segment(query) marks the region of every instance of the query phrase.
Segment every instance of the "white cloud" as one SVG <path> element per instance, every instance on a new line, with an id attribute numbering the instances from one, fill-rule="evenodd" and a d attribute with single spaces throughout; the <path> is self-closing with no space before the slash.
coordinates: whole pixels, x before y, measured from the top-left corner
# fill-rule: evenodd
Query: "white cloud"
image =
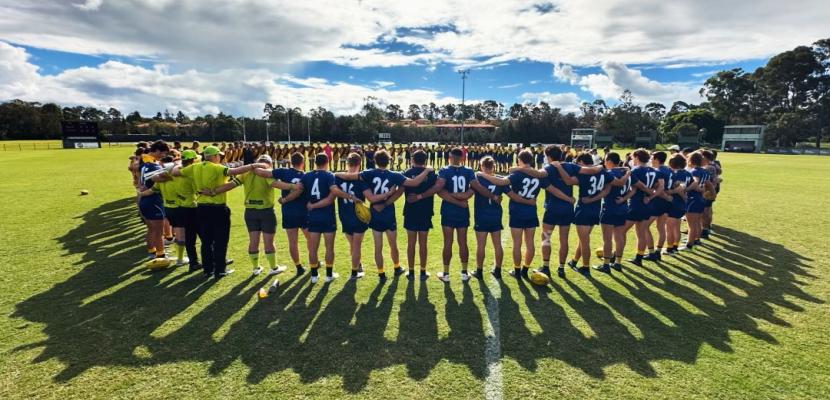
<path id="1" fill-rule="evenodd" d="M 110 60 L 94 67 L 83 67 L 66 70 L 56 75 L 41 75 L 36 67 L 30 63 L 24 49 L 0 41 L 0 101 L 17 98 L 33 101 L 88 105 L 102 108 L 115 107 L 125 112 L 139 110 L 143 115 L 166 109 L 194 115 L 221 111 L 252 116 L 260 115 L 264 102 L 287 105 L 308 111 L 313 107 L 322 106 L 338 114 L 359 112 L 365 98 L 374 97 L 381 104 L 397 103 L 403 105 L 411 104 L 461 102 L 457 98 L 444 96 L 437 90 L 423 89 L 391 90 L 393 82 L 377 81 L 372 87 L 343 82 L 333 82 L 320 78 L 301 78 L 285 73 L 276 73 L 263 69 L 230 68 L 212 72 L 189 70 L 174 74 L 167 65 L 160 64 L 147 68 Z"/>
<path id="2" fill-rule="evenodd" d="M 554 75 L 558 80 L 579 86 L 583 91 L 590 92 L 593 96 L 607 100 L 617 99 L 626 89 L 631 91 L 637 102 L 642 103 L 657 102 L 665 104 L 670 104 L 675 101 L 680 100 L 692 103 L 698 103 L 702 100 L 699 94 L 700 84 L 685 82 L 659 82 L 644 76 L 640 70 L 630 68 L 620 62 L 606 62 L 601 65 L 603 73 L 592 74 L 581 76 L 575 73 L 569 65 L 555 65 L 554 70 Z"/>
<path id="3" fill-rule="evenodd" d="M 573 70 L 572 66 L 566 64 L 556 63 L 555 62 L 553 70 L 553 76 L 560 81 L 567 82 L 571 84 L 577 84 L 579 79 L 578 74 Z"/>
<path id="4" fill-rule="evenodd" d="M 728 60 L 762 58 L 827 36 L 826 22 L 830 19 L 830 9 L 824 0 L 781 1 L 777 0 L 732 0 L 726 8 L 721 0 L 679 0 L 669 4 L 661 0 L 618 1 L 614 0 L 559 0 L 554 7 L 540 7 L 537 0 L 483 0 L 475 2 L 420 1 L 417 8 L 428 12 L 414 12 L 411 3 L 385 0 L 320 0 L 308 3 L 288 0 L 46 0 L 34 2 L 0 0 L 0 40 L 42 48 L 89 54 L 108 54 L 155 59 L 168 63 L 194 65 L 201 69 L 260 66 L 288 69 L 301 62 L 325 60 L 355 67 L 421 64 L 431 71 L 440 62 L 456 65 L 493 65 L 523 59 L 580 66 L 597 65 L 610 59 L 627 64 L 697 65 Z M 395 42 L 416 46 L 414 51 L 392 50 Z"/>
<path id="5" fill-rule="evenodd" d="M 580 106 L 583 101 L 578 94 L 572 92 L 560 93 L 553 93 L 545 91 L 546 92 L 531 92 L 523 93 L 520 97 L 523 103 L 528 102 L 535 104 L 542 102 L 546 102 L 553 108 L 558 108 L 565 112 L 577 112 Z"/>
<path id="6" fill-rule="evenodd" d="M 501 89 L 505 89 L 514 88 L 518 87 L 522 85 L 521 83 L 516 83 L 512 84 L 509 84 L 497 86 L 497 88 Z"/>

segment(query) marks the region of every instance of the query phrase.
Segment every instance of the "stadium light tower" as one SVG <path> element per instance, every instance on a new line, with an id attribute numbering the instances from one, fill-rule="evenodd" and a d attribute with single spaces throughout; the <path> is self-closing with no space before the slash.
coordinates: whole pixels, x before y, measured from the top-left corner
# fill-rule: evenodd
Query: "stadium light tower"
<path id="1" fill-rule="evenodd" d="M 465 86 L 466 80 L 470 71 L 469 69 L 457 71 L 461 74 L 462 83 L 462 87 L 461 120 L 461 132 L 460 139 L 462 146 L 464 143 L 464 138 L 465 108 Z"/>

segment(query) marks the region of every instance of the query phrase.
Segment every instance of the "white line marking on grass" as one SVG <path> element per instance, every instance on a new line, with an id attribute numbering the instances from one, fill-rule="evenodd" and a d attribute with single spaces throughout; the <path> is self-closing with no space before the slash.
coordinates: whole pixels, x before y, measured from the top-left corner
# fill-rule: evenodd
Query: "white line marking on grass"
<path id="1" fill-rule="evenodd" d="M 499 307 L 498 300 L 501 296 L 499 282 L 494 279 L 490 279 L 489 293 L 485 292 L 485 297 L 487 317 L 487 324 L 485 324 L 486 335 L 485 348 L 486 375 L 485 380 L 485 399 L 490 400 L 498 400 L 502 399 L 502 370 L 500 348 L 500 336 Z"/>

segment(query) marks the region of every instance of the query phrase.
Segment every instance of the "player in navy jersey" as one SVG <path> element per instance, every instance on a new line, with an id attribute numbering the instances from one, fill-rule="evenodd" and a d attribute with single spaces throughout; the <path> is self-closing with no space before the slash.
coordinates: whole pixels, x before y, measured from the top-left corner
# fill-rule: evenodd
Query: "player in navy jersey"
<path id="1" fill-rule="evenodd" d="M 548 164 L 541 170 L 523 169 L 521 171 L 540 178 L 546 178 L 544 183 L 546 192 L 545 201 L 545 212 L 543 216 L 541 241 L 543 264 L 540 272 L 550 275 L 551 236 L 555 227 L 559 227 L 559 251 L 558 255 L 559 265 L 557 271 L 558 277 L 564 277 L 565 272 L 564 268 L 568 255 L 570 226 L 574 220 L 574 205 L 576 200 L 573 196 L 573 186 L 578 183 L 576 176 L 583 174 L 594 174 L 600 171 L 603 167 L 584 167 L 568 162 L 560 162 L 563 158 L 563 151 L 558 145 L 549 145 L 544 150 Z"/>
<path id="2" fill-rule="evenodd" d="M 501 279 L 501 269 L 504 253 L 501 241 L 502 217 L 501 195 L 510 191 L 509 185 L 499 186 L 487 180 L 487 176 L 493 176 L 496 166 L 495 160 L 490 156 L 485 156 L 480 161 L 480 167 L 481 173 L 476 178 L 479 184 L 487 188 L 491 195 L 487 196 L 475 191 L 474 204 L 474 229 L 476 237 L 476 270 L 472 275 L 480 279 L 483 277 L 483 267 L 487 239 L 490 235 L 494 250 L 494 267 L 492 273 L 496 279 Z"/>
<path id="3" fill-rule="evenodd" d="M 696 151 L 690 154 L 688 160 L 688 169 L 692 178 L 692 181 L 687 189 L 687 195 L 686 216 L 688 227 L 688 232 L 686 245 L 678 250 L 692 250 L 694 246 L 700 243 L 702 228 L 702 214 L 705 208 L 705 201 L 703 194 L 707 184 L 711 185 L 710 176 L 702 167 L 704 157 L 701 153 Z"/>
<path id="4" fill-rule="evenodd" d="M 147 226 L 146 242 L 150 256 L 161 262 L 167 259 L 164 249 L 163 229 L 165 220 L 165 212 L 162 197 L 159 193 L 154 193 L 148 196 L 140 196 L 138 202 L 140 215 Z M 149 148 L 149 153 L 145 155 L 139 168 L 138 186 L 136 191 L 140 192 L 153 187 L 155 178 L 160 181 L 166 179 L 159 172 L 163 167 L 156 162 L 162 159 L 169 150 L 169 146 L 163 141 L 159 140 L 151 144 Z"/>
<path id="5" fill-rule="evenodd" d="M 407 232 L 407 252 L 408 270 L 407 279 L 414 280 L 415 250 L 417 244 L 420 263 L 420 278 L 423 282 L 428 278 L 427 265 L 428 234 L 432 226 L 434 195 L 425 196 L 426 192 L 435 186 L 438 176 L 433 172 L 429 172 L 425 180 L 419 185 L 415 187 L 405 187 L 406 201 L 403 212 L 404 220 L 404 227 Z M 417 150 L 412 154 L 411 161 L 412 167 L 405 171 L 403 175 L 409 178 L 415 178 L 425 170 L 428 157 L 424 150 Z"/>
<path id="6" fill-rule="evenodd" d="M 713 217 L 713 205 L 720 189 L 721 175 L 722 171 L 719 163 L 716 163 L 716 150 L 702 150 L 701 154 L 703 157 L 701 167 L 709 174 L 710 190 L 711 197 L 704 199 L 704 211 L 702 214 L 702 223 L 701 239 L 707 239 L 711 228 Z"/>
<path id="7" fill-rule="evenodd" d="M 660 261 L 662 251 L 666 238 L 666 226 L 667 214 L 671 206 L 671 195 L 665 192 L 670 188 L 671 169 L 664 164 L 667 158 L 666 152 L 657 151 L 651 153 L 651 166 L 657 173 L 657 181 L 653 195 L 649 196 L 650 199 L 648 205 L 651 212 L 651 216 L 648 221 L 646 229 L 647 243 L 648 254 L 644 256 L 644 260 L 655 261 Z M 656 249 L 654 238 L 650 230 L 651 224 L 655 224 L 658 236 Z"/>
<path id="8" fill-rule="evenodd" d="M 371 219 L 369 225 L 373 232 L 374 246 L 374 256 L 381 284 L 387 280 L 385 272 L 382 252 L 383 248 L 383 237 L 385 233 L 390 249 L 390 257 L 394 267 L 394 276 L 404 273 L 404 269 L 400 267 L 399 254 L 397 243 L 397 227 L 395 214 L 394 201 L 403 194 L 403 187 L 415 187 L 421 184 L 432 169 L 427 167 L 417 177 L 410 179 L 400 173 L 387 170 L 390 162 L 390 157 L 386 150 L 381 149 L 374 153 L 374 163 L 377 168 L 365 170 L 359 173 L 338 173 L 337 176 L 344 180 L 349 181 L 360 179 L 369 186 L 364 190 L 364 196 L 371 202 Z"/>
<path id="9" fill-rule="evenodd" d="M 609 194 L 613 186 L 621 186 L 627 183 L 628 176 L 624 176 L 617 179 L 606 169 L 602 169 L 594 174 L 578 174 L 579 198 L 577 203 L 574 217 L 579 243 L 572 260 L 569 264 L 574 270 L 586 276 L 590 276 L 590 258 L 591 254 L 590 235 L 593 226 L 600 224 L 601 200 Z M 589 152 L 583 152 L 577 156 L 576 161 L 582 167 L 592 166 L 594 162 L 593 157 Z M 603 272 L 609 272 L 611 268 L 605 264 L 605 268 L 601 267 L 597 268 Z M 583 265 L 578 266 L 580 259 Z"/>
<path id="10" fill-rule="evenodd" d="M 509 274 L 516 278 L 528 278 L 529 268 L 535 257 L 535 245 L 534 241 L 535 231 L 539 224 L 536 206 L 536 199 L 540 191 L 545 185 L 545 180 L 516 170 L 506 178 L 486 177 L 490 182 L 499 185 L 509 185 L 510 190 L 505 193 L 510 198 L 509 207 L 509 224 L 513 241 L 513 248 L 512 255 L 514 268 Z M 534 153 L 529 149 L 523 149 L 518 156 L 519 168 L 535 168 Z M 522 254 L 522 245 L 523 241 L 525 249 L 524 258 Z"/>
<path id="11" fill-rule="evenodd" d="M 672 170 L 671 181 L 671 188 L 668 192 L 672 197 L 672 204 L 668 214 L 666 231 L 668 244 L 665 254 L 671 255 L 677 253 L 681 234 L 681 218 L 685 215 L 686 193 L 686 189 L 690 183 L 692 178 L 688 171 L 685 170 L 686 164 L 686 159 L 680 154 L 674 154 L 669 160 L 669 166 Z"/>
<path id="12" fill-rule="evenodd" d="M 305 173 L 298 184 L 302 189 L 307 202 L 308 216 L 308 254 L 311 271 L 311 282 L 316 284 L 318 277 L 318 269 L 320 264 L 318 260 L 318 252 L 321 235 L 324 239 L 325 245 L 325 261 L 326 273 L 325 282 L 330 282 L 338 276 L 333 273 L 334 253 L 334 237 L 336 230 L 335 208 L 333 202 L 335 196 L 352 201 L 361 201 L 354 196 L 344 192 L 335 184 L 335 176 L 328 169 L 329 157 L 324 153 L 320 153 L 315 156 L 315 170 Z"/>
<path id="13" fill-rule="evenodd" d="M 653 196 L 657 182 L 657 171 L 648 166 L 650 155 L 648 151 L 644 149 L 638 149 L 631 153 L 631 182 L 632 188 L 635 192 L 632 196 L 629 202 L 629 209 L 627 215 L 626 231 L 632 227 L 635 227 L 636 243 L 636 254 L 634 258 L 629 260 L 633 265 L 642 266 L 642 262 L 647 246 L 648 222 L 651 217 L 651 213 L 648 203 L 651 200 L 649 196 Z"/>
<path id="14" fill-rule="evenodd" d="M 621 261 L 625 245 L 627 203 L 629 199 L 634 193 L 631 189 L 631 179 L 627 168 L 622 168 L 620 155 L 614 152 L 606 153 L 604 164 L 614 179 L 625 178 L 625 182 L 619 187 L 612 187 L 603 200 L 600 220 L 603 242 L 603 266 L 597 269 L 601 272 L 607 272 L 611 269 L 622 271 Z"/>
<path id="15" fill-rule="evenodd" d="M 283 189 L 278 202 L 281 206 L 282 226 L 286 233 L 288 247 L 290 256 L 296 268 L 297 275 L 302 275 L 305 271 L 300 258 L 298 246 L 298 238 L 300 230 L 304 234 L 307 244 L 309 239 L 307 228 L 308 211 L 306 207 L 307 200 L 304 195 L 302 189 L 288 190 Z M 305 156 L 299 152 L 295 152 L 290 156 L 291 168 L 276 168 L 272 170 L 255 169 L 253 173 L 263 177 L 269 177 L 287 183 L 298 184 L 303 176 L 305 168 Z"/>
<path id="16" fill-rule="evenodd" d="M 362 266 L 362 244 L 364 235 L 369 225 L 357 219 L 354 202 L 348 199 L 338 198 L 338 213 L 342 228 L 349 244 L 351 259 L 351 267 L 352 267 L 350 279 L 357 279 L 363 277 L 364 274 Z M 354 196 L 362 202 L 365 199 L 364 192 L 368 187 L 362 180 L 346 181 L 340 178 L 335 178 L 335 184 L 339 186 L 342 191 Z M 359 173 L 362 163 L 362 157 L 356 153 L 350 153 L 347 158 L 347 164 L 348 172 L 353 173 Z"/>
<path id="17" fill-rule="evenodd" d="M 467 272 L 469 253 L 467 241 L 467 232 L 470 221 L 468 201 L 475 191 L 485 194 L 490 193 L 478 183 L 473 170 L 462 165 L 463 161 L 463 151 L 456 147 L 449 152 L 449 164 L 439 171 L 436 185 L 429 193 L 439 189 L 438 194 L 443 200 L 440 208 L 443 239 L 443 248 L 442 252 L 443 270 L 437 274 L 438 279 L 449 283 L 449 268 L 452 256 L 452 246 L 456 234 L 459 246 L 459 258 L 462 266 L 461 277 L 462 281 L 467 281 L 472 275 Z"/>

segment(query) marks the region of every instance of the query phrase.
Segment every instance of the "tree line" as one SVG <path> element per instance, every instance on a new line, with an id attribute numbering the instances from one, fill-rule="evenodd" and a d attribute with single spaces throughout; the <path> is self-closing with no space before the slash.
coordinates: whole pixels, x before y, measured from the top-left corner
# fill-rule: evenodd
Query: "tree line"
<path id="1" fill-rule="evenodd" d="M 700 91 L 701 102 L 697 104 L 676 101 L 669 105 L 657 103 L 639 104 L 630 91 L 625 90 L 613 106 L 600 99 L 583 103 L 578 112 L 566 112 L 545 102 L 507 105 L 494 100 L 463 104 L 382 104 L 375 98 L 369 97 L 360 111 L 351 115 L 336 115 L 322 106 L 305 111 L 300 108 L 266 103 L 259 118 L 239 117 L 223 113 L 191 117 L 181 112 L 159 111 L 153 116 L 143 116 L 137 110 L 125 115 L 114 107 L 104 110 L 95 107 L 71 106 L 13 100 L 0 104 L 0 139 L 55 139 L 60 137 L 60 120 L 97 122 L 103 135 L 143 134 L 176 136 L 229 141 L 246 137 L 250 140 L 302 140 L 344 142 L 374 142 L 377 132 L 390 132 L 394 141 L 459 141 L 457 132 L 446 134 L 431 125 L 438 122 L 483 121 L 496 126 L 495 130 L 467 129 L 464 141 L 481 142 L 567 143 L 573 128 L 592 128 L 612 135 L 618 143 L 632 143 L 638 133 L 655 134 L 660 142 L 673 143 L 679 135 L 700 133 L 704 142 L 718 144 L 725 124 L 767 124 L 765 141 L 770 145 L 789 146 L 805 142 L 817 142 L 830 134 L 830 39 L 822 39 L 809 46 L 800 46 L 774 56 L 763 66 L 750 73 L 739 68 L 717 72 L 706 80 Z M 415 127 L 414 120 L 429 120 Z"/>

